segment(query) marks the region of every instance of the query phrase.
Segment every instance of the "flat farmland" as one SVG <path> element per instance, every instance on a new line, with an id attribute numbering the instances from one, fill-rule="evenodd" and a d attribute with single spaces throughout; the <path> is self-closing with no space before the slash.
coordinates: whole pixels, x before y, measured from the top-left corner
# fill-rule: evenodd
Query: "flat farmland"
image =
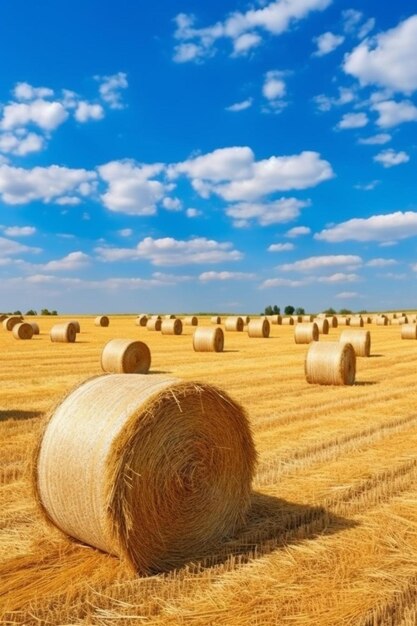
<path id="1" fill-rule="evenodd" d="M 270 339 L 250 339 L 246 333 L 226 332 L 224 353 L 194 353 L 192 347 L 193 328 L 185 326 L 182 336 L 166 336 L 135 326 L 133 316 L 111 316 L 109 328 L 95 327 L 93 317 L 80 317 L 81 331 L 75 344 L 50 343 L 50 326 L 66 318 L 36 318 L 42 333 L 30 341 L 16 341 L 10 332 L 0 330 L 1 369 L 0 410 L 0 624 L 178 625 L 203 626 L 285 625 L 356 626 L 390 625 L 409 626 L 417 624 L 417 341 L 400 340 L 400 327 L 367 325 L 372 337 L 371 358 L 357 358 L 356 385 L 343 387 L 308 385 L 304 375 L 305 345 L 295 345 L 291 326 L 272 326 Z M 45 417 L 66 393 L 89 377 L 101 374 L 100 353 L 107 340 L 120 337 L 144 340 L 152 352 L 151 373 L 210 383 L 222 388 L 243 405 L 249 416 L 259 457 L 248 522 L 238 535 L 221 544 L 211 556 L 178 570 L 146 578 L 135 577 L 123 561 L 69 539 L 45 523 L 39 513 L 31 487 L 31 460 Z M 337 340 L 341 328 L 321 337 L 320 341 Z M 200 316 L 199 325 L 210 323 Z"/>

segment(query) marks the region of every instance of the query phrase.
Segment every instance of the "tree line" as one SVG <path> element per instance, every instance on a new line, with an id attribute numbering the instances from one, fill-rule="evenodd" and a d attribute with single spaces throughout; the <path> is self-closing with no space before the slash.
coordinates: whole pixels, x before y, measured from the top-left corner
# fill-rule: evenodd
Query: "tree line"
<path id="1" fill-rule="evenodd" d="M 287 305 L 284 309 L 284 315 L 304 315 L 306 310 L 302 307 L 295 307 L 291 305 Z M 338 312 L 333 308 L 327 308 L 321 312 L 327 315 L 334 315 L 338 314 L 343 315 L 349 315 L 353 313 L 353 311 L 345 308 L 340 309 Z M 276 305 L 269 305 L 265 307 L 264 312 L 260 315 L 279 315 L 281 311 L 280 307 Z M 357 312 L 360 314 L 365 314 L 368 312 L 366 310 L 362 310 Z"/>

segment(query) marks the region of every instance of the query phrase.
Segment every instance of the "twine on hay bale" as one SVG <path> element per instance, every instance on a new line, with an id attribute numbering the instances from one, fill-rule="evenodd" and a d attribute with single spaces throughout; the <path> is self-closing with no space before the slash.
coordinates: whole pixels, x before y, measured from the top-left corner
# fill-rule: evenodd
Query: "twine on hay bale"
<path id="1" fill-rule="evenodd" d="M 71 320 L 67 323 L 70 323 L 74 325 L 76 332 L 76 333 L 80 333 L 80 324 L 78 320 Z"/>
<path id="2" fill-rule="evenodd" d="M 138 317 L 137 317 L 135 321 L 136 326 L 145 327 L 148 321 L 148 317 L 146 315 L 142 315 Z"/>
<path id="3" fill-rule="evenodd" d="M 358 316 L 352 316 L 350 320 L 350 326 L 353 327 L 363 327 L 364 325 L 364 321 L 362 317 Z"/>
<path id="4" fill-rule="evenodd" d="M 110 326 L 109 325 L 110 320 L 109 319 L 107 316 L 99 316 L 95 318 L 95 326 L 106 327 Z"/>
<path id="5" fill-rule="evenodd" d="M 177 319 L 166 319 L 162 321 L 161 328 L 161 333 L 164 335 L 181 335 L 183 330 L 183 325 L 181 319 L 175 318 Z"/>
<path id="6" fill-rule="evenodd" d="M 259 319 L 251 320 L 247 326 L 248 336 L 252 338 L 268 338 L 270 334 L 270 324 L 268 320 L 264 317 Z"/>
<path id="7" fill-rule="evenodd" d="M 223 330 L 219 327 L 215 328 L 207 327 L 200 327 L 193 333 L 193 349 L 197 352 L 222 352 L 224 348 L 224 335 Z"/>
<path id="8" fill-rule="evenodd" d="M 305 373 L 307 382 L 312 384 L 333 385 L 353 385 L 355 381 L 356 367 L 356 357 L 354 349 L 352 345 L 338 342 L 332 342 L 320 343 L 315 342 L 311 343 L 306 356 L 305 363 Z"/>
<path id="9" fill-rule="evenodd" d="M 33 329 L 33 334 L 35 335 L 39 335 L 40 333 L 40 329 L 38 323 L 34 322 L 29 322 Z"/>
<path id="10" fill-rule="evenodd" d="M 160 331 L 161 329 L 162 322 L 160 318 L 152 318 L 147 321 L 146 327 L 148 331 Z"/>
<path id="11" fill-rule="evenodd" d="M 50 334 L 50 338 L 52 342 L 72 343 L 76 341 L 76 335 L 77 335 L 75 327 L 72 323 L 61 323 L 54 325 L 51 329 Z"/>
<path id="12" fill-rule="evenodd" d="M 127 560 L 133 569 L 142 574 L 156 573 L 178 567 L 208 551 L 222 539 L 233 534 L 244 523 L 249 506 L 256 454 L 247 417 L 243 409 L 224 392 L 208 384 L 178 381 L 165 376 L 128 376 L 121 374 L 110 374 L 88 380 L 66 397 L 52 415 L 42 435 L 36 452 L 33 475 L 36 494 L 44 515 L 63 532 L 85 543 Z"/>
<path id="13" fill-rule="evenodd" d="M 242 332 L 244 327 L 244 325 L 243 318 L 239 316 L 231 316 L 225 319 L 225 330 L 229 331 Z"/>
<path id="14" fill-rule="evenodd" d="M 198 318 L 195 316 L 187 316 L 183 318 L 183 321 L 184 325 L 193 326 L 197 326 L 198 324 Z"/>
<path id="15" fill-rule="evenodd" d="M 417 339 L 417 324 L 405 324 L 401 326 L 401 338 L 404 339 Z"/>
<path id="16" fill-rule="evenodd" d="M 312 323 L 300 323 L 295 326 L 294 331 L 294 339 L 296 344 L 307 344 L 313 341 L 319 341 L 319 330 L 316 321 Z"/>
<path id="17" fill-rule="evenodd" d="M 32 325 L 25 322 L 16 324 L 13 328 L 12 333 L 16 339 L 27 340 L 32 339 L 34 332 Z"/>
<path id="18" fill-rule="evenodd" d="M 286 317 L 282 318 L 282 325 L 294 325 L 294 319 L 291 317 Z"/>
<path id="19" fill-rule="evenodd" d="M 148 346 L 144 342 L 127 339 L 113 339 L 104 346 L 101 356 L 101 366 L 103 371 L 109 373 L 142 374 L 146 374 L 149 370 L 151 362 L 151 354 Z"/>
<path id="20" fill-rule="evenodd" d="M 388 325 L 388 318 L 385 316 L 377 316 L 376 319 L 376 325 L 384 326 Z"/>
<path id="21" fill-rule="evenodd" d="M 329 332 L 329 322 L 327 318 L 320 318 L 315 320 L 315 322 L 318 328 L 319 332 L 319 334 L 326 334 L 326 336 Z"/>
<path id="22" fill-rule="evenodd" d="M 7 317 L 2 322 L 4 330 L 11 331 L 12 331 L 14 326 L 18 324 L 22 321 L 21 317 L 17 316 L 9 316 L 11 317 Z"/>
<path id="23" fill-rule="evenodd" d="M 355 352 L 356 356 L 365 357 L 369 357 L 371 349 L 371 338 L 370 331 L 364 330 L 343 330 L 339 338 L 339 342 L 344 343 L 348 343 L 352 345 Z"/>
<path id="24" fill-rule="evenodd" d="M 275 315 L 270 315 L 266 316 L 266 317 L 270 323 L 270 324 L 277 325 L 281 325 L 282 323 L 282 316 L 277 314 L 273 314 Z"/>
<path id="25" fill-rule="evenodd" d="M 219 316 L 212 316 L 210 321 L 211 321 L 212 324 L 221 324 L 221 317 Z"/>

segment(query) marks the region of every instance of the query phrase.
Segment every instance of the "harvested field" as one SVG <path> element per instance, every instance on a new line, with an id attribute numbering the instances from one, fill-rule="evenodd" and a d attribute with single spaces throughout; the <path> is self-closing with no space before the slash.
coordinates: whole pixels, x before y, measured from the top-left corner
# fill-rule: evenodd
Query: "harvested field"
<path id="1" fill-rule="evenodd" d="M 269 341 L 257 341 L 242 333 L 225 333 L 225 352 L 194 352 L 192 338 L 195 328 L 187 326 L 179 337 L 162 336 L 134 325 L 135 316 L 111 316 L 111 325 L 104 335 L 92 317 L 79 317 L 82 331 L 75 343 L 50 343 L 49 332 L 52 325 L 71 318 L 34 318 L 42 332 L 30 341 L 16 341 L 10 332 L 0 332 L 0 349 L 8 358 L 3 362 L 0 400 L 0 623 L 9 626 L 13 624 L 152 626 L 256 626 L 289 624 L 304 626 L 415 626 L 417 617 L 417 429 L 416 342 L 402 340 L 399 326 L 368 326 L 372 336 L 372 357 L 357 360 L 356 385 L 333 387 L 307 384 L 304 373 L 304 361 L 308 345 L 294 345 L 294 327 L 272 325 Z M 126 562 L 67 538 L 43 521 L 32 495 L 30 459 L 40 432 L 43 418 L 65 394 L 88 377 L 101 375 L 100 356 L 104 344 L 115 336 L 145 341 L 152 352 L 151 372 L 217 385 L 243 405 L 249 416 L 259 457 L 248 523 L 235 537 L 230 537 L 210 553 L 177 570 L 149 577 L 134 576 Z M 332 328 L 319 342 L 338 341 L 339 330 Z M 199 317 L 199 326 L 209 325 L 210 318 Z"/>

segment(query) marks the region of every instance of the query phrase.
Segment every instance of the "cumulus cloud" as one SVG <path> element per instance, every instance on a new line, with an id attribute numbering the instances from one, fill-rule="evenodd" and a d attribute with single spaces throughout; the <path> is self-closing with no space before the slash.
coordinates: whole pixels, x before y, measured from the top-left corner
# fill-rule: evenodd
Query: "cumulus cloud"
<path id="1" fill-rule="evenodd" d="M 209 271 L 199 274 L 199 280 L 203 282 L 214 281 L 237 280 L 248 280 L 256 278 L 256 275 L 252 273 L 240 272 L 236 272 L 222 271 L 218 272 L 214 271 Z"/>
<path id="2" fill-rule="evenodd" d="M 31 236 L 36 233 L 36 228 L 32 226 L 22 226 L 24 227 L 16 226 L 11 226 L 4 229 L 4 233 L 9 237 L 22 237 Z"/>
<path id="3" fill-rule="evenodd" d="M 376 258 L 369 260 L 366 264 L 367 266 L 372 267 L 378 267 L 378 268 L 391 266 L 399 264 L 398 263 L 398 261 L 394 259 L 380 258 Z"/>
<path id="4" fill-rule="evenodd" d="M 127 89 L 128 85 L 127 74 L 123 72 L 119 72 L 115 74 L 104 76 L 95 76 L 95 79 L 100 83 L 99 92 L 102 99 L 111 109 L 120 109 L 124 108 L 123 99 L 123 90 Z"/>
<path id="5" fill-rule="evenodd" d="M 301 236 L 307 235 L 311 233 L 311 229 L 309 227 L 303 226 L 298 226 L 291 229 L 286 232 L 285 236 L 291 238 L 295 238 Z"/>
<path id="6" fill-rule="evenodd" d="M 13 94 L 16 99 L 20 101 L 25 101 L 39 99 L 49 98 L 54 96 L 54 92 L 52 89 L 44 87 L 34 87 L 26 82 L 19 82 L 14 86 Z"/>
<path id="7" fill-rule="evenodd" d="M 10 239 L 4 237 L 0 237 L 0 258 L 3 258 L 20 254 L 27 253 L 39 253 L 42 249 L 35 247 L 30 247 Z"/>
<path id="8" fill-rule="evenodd" d="M 310 201 L 302 201 L 295 198 L 281 198 L 275 201 L 267 203 L 241 203 L 229 206 L 226 211 L 227 215 L 233 218 L 235 225 L 239 227 L 248 226 L 253 220 L 262 226 L 266 226 L 277 223 L 284 223 L 292 220 L 298 217 L 301 209 L 309 205 Z"/>
<path id="9" fill-rule="evenodd" d="M 382 215 L 375 215 L 368 218 L 354 218 L 347 221 L 326 229 L 315 235 L 316 239 L 333 243 L 343 241 L 352 240 L 364 242 L 373 241 L 391 242 L 412 237 L 417 235 L 417 212 L 407 211 L 409 212 L 398 212 Z"/>
<path id="10" fill-rule="evenodd" d="M 338 87 L 338 97 L 329 97 L 324 94 L 320 94 L 314 97 L 313 100 L 318 110 L 322 112 L 326 112 L 330 110 L 334 107 L 342 106 L 349 103 L 354 102 L 357 98 L 357 96 L 354 89 L 343 87 Z"/>
<path id="11" fill-rule="evenodd" d="M 392 149 L 388 149 L 381 152 L 374 156 L 374 161 L 380 163 L 385 168 L 389 168 L 400 165 L 400 164 L 407 163 L 410 159 L 409 155 L 404 151 L 399 151 L 397 152 Z"/>
<path id="12" fill-rule="evenodd" d="M 345 291 L 343 292 L 337 293 L 335 297 L 339 299 L 346 299 L 359 298 L 361 297 L 359 293 L 358 292 L 350 291 Z"/>
<path id="13" fill-rule="evenodd" d="M 226 108 L 227 111 L 234 112 L 239 112 L 247 109 L 251 107 L 253 103 L 253 99 L 251 98 L 247 98 L 246 100 L 235 103 L 227 107 Z"/>
<path id="14" fill-rule="evenodd" d="M 356 274 L 352 273 L 349 274 L 340 272 L 331 275 L 321 276 L 310 276 L 302 279 L 298 279 L 274 278 L 265 280 L 260 286 L 261 289 L 265 288 L 280 287 L 301 287 L 318 283 L 329 284 L 348 283 L 360 281 L 360 277 Z"/>
<path id="15" fill-rule="evenodd" d="M 294 249 L 295 245 L 289 242 L 288 242 L 286 243 L 280 243 L 272 244 L 266 249 L 270 252 L 281 252 L 290 251 Z"/>
<path id="16" fill-rule="evenodd" d="M 328 54 L 332 52 L 344 42 L 345 37 L 340 35 L 336 35 L 328 31 L 317 37 L 313 39 L 317 46 L 317 50 L 313 53 L 313 57 L 314 56 L 320 57 Z"/>
<path id="17" fill-rule="evenodd" d="M 271 70 L 266 73 L 262 89 L 262 93 L 265 98 L 271 103 L 275 103 L 278 101 L 282 101 L 286 94 L 286 85 L 283 79 L 284 73 L 278 70 Z"/>
<path id="18" fill-rule="evenodd" d="M 343 116 L 341 121 L 338 123 L 337 127 L 340 129 L 347 129 L 362 128 L 368 124 L 369 120 L 366 114 L 362 112 L 358 113 L 348 113 Z"/>
<path id="19" fill-rule="evenodd" d="M 203 213 L 202 212 L 195 208 L 187 208 L 185 212 L 187 217 L 192 218 L 194 218 L 199 216 Z"/>
<path id="20" fill-rule="evenodd" d="M 376 124 L 382 128 L 390 128 L 406 122 L 417 121 L 417 108 L 411 101 L 407 100 L 398 102 L 390 100 L 376 103 L 372 106 L 372 109 L 378 112 L 379 116 Z"/>
<path id="21" fill-rule="evenodd" d="M 13 154 L 19 156 L 25 156 L 25 155 L 33 152 L 37 152 L 43 149 L 44 145 L 44 138 L 36 133 L 28 132 L 23 129 L 18 129 L 16 133 L 10 132 L 5 132 L 0 134 L 0 152 L 8 154 Z"/>
<path id="22" fill-rule="evenodd" d="M 102 106 L 98 104 L 91 104 L 85 101 L 80 101 L 77 105 L 74 115 L 75 119 L 80 122 L 84 123 L 90 120 L 101 120 L 104 116 L 104 110 Z"/>
<path id="23" fill-rule="evenodd" d="M 179 211 L 182 209 L 182 205 L 181 201 L 177 198 L 165 197 L 162 202 L 162 206 L 167 210 L 172 211 Z"/>
<path id="24" fill-rule="evenodd" d="M 4 106 L 0 123 L 1 130 L 11 130 L 17 128 L 21 128 L 31 124 L 35 125 L 44 131 L 51 131 L 55 129 L 65 121 L 68 117 L 68 113 L 60 102 L 50 102 L 42 99 L 38 99 L 27 103 L 13 102 Z"/>
<path id="25" fill-rule="evenodd" d="M 325 268 L 336 266 L 341 266 L 347 269 L 353 268 L 361 265 L 362 261 L 361 257 L 354 255 L 324 255 L 320 256 L 314 256 L 299 260 L 292 263 L 280 265 L 278 269 L 282 271 L 287 271 L 310 272 Z"/>
<path id="26" fill-rule="evenodd" d="M 387 133 L 381 133 L 376 135 L 365 138 L 362 138 L 358 139 L 358 143 L 364 145 L 383 145 L 391 141 L 391 135 Z"/>
<path id="27" fill-rule="evenodd" d="M 62 258 L 57 260 L 53 260 L 43 265 L 43 270 L 54 272 L 55 271 L 73 271 L 82 269 L 88 265 L 90 259 L 88 255 L 80 251 L 74 251 Z"/>

